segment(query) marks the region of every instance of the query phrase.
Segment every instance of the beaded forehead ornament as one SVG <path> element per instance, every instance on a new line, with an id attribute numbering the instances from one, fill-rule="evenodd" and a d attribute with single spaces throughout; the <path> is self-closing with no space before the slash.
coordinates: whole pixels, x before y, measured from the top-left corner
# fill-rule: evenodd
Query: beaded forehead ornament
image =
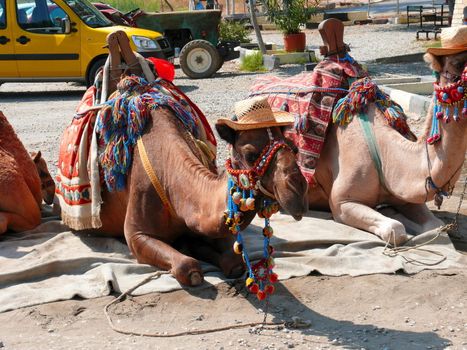
<path id="1" fill-rule="evenodd" d="M 448 124 L 451 120 L 451 115 L 455 122 L 462 118 L 467 118 L 467 65 L 466 65 L 460 78 L 459 81 L 441 87 L 438 80 L 434 85 L 434 89 L 433 98 L 434 102 L 432 124 L 430 135 L 427 139 L 427 143 L 433 144 L 441 139 L 439 124 L 440 120 Z"/>
<path id="2" fill-rule="evenodd" d="M 269 129 L 267 128 L 271 141 L 263 150 L 251 169 L 233 169 L 231 159 L 226 160 L 226 169 L 229 175 L 228 182 L 228 208 L 224 215 L 226 224 L 232 234 L 236 235 L 236 240 L 234 244 L 233 249 L 236 254 L 241 254 L 246 265 L 248 273 L 246 281 L 246 286 L 250 292 L 255 294 L 259 300 L 263 300 L 275 291 L 272 284 L 278 280 L 278 276 L 272 270 L 274 266 L 274 261 L 271 255 L 273 254 L 273 248 L 269 243 L 273 234 L 273 230 L 269 221 L 270 217 L 280 209 L 278 203 L 269 199 L 265 199 L 259 208 L 258 216 L 265 219 L 265 224 L 262 232 L 264 237 L 263 244 L 263 258 L 257 263 L 252 265 L 244 245 L 243 237 L 240 231 L 240 225 L 242 224 L 243 212 L 251 210 L 255 210 L 255 198 L 256 190 L 261 191 L 262 187 L 259 182 L 267 170 L 272 160 L 278 151 L 283 148 L 290 148 L 282 141 L 274 140 Z"/>

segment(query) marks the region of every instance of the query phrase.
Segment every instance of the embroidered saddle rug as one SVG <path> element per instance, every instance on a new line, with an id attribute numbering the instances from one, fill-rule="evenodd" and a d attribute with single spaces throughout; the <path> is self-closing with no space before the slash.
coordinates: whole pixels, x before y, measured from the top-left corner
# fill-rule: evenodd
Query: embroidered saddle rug
<path id="1" fill-rule="evenodd" d="M 346 95 L 351 81 L 368 75 L 349 55 L 345 60 L 326 59 L 320 62 L 312 72 L 304 72 L 285 79 L 274 76 L 259 77 L 250 89 L 250 96 L 267 95 L 272 110 L 286 110 L 296 115 L 296 122 L 294 128 L 286 129 L 285 136 L 292 139 L 298 149 L 297 162 L 310 187 L 316 185 L 314 178 L 314 172 L 324 143 L 327 128 L 332 119 L 332 112 L 337 100 Z"/>
<path id="2" fill-rule="evenodd" d="M 96 87 L 90 87 L 81 100 L 71 123 L 66 129 L 61 139 L 58 167 L 56 193 L 61 206 L 63 222 L 72 229 L 80 230 L 100 227 L 101 184 L 105 182 L 108 190 L 119 190 L 124 187 L 126 174 L 131 165 L 133 148 L 138 137 L 142 135 L 146 122 L 150 116 L 149 110 L 159 108 L 170 108 L 198 143 L 203 143 L 202 153 L 211 167 L 215 167 L 216 139 L 204 114 L 180 89 L 168 81 L 159 79 L 150 84 L 140 77 L 130 76 L 119 82 L 119 91 L 115 92 L 105 104 L 96 106 L 95 101 Z"/>

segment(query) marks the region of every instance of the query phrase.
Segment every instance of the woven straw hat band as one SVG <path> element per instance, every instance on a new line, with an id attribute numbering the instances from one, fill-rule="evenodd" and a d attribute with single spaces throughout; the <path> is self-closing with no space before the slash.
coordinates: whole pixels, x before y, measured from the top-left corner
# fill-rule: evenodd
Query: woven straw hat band
<path id="1" fill-rule="evenodd" d="M 246 100 L 240 101 L 235 104 L 235 114 L 238 119 L 242 123 L 260 123 L 275 120 L 272 110 L 270 106 L 266 97 L 256 97 Z"/>

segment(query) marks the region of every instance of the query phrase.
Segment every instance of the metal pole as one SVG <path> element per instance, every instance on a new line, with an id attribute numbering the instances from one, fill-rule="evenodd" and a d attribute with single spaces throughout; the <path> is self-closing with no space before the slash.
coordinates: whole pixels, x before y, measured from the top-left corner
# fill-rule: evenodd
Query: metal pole
<path id="1" fill-rule="evenodd" d="M 367 16 L 369 19 L 370 17 L 370 6 L 371 0 L 368 0 L 368 8 L 367 13 L 368 11 Z"/>

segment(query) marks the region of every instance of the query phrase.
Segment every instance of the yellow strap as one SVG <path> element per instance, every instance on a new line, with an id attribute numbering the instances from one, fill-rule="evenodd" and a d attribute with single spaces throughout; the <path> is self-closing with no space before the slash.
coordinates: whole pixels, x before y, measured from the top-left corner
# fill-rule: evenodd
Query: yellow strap
<path id="1" fill-rule="evenodd" d="M 166 195 L 164 190 L 161 184 L 158 179 L 156 174 L 150 163 L 148 156 L 141 137 L 137 141 L 139 153 L 144 168 L 152 184 L 163 203 L 163 204 L 168 210 L 171 216 L 175 218 L 177 216 L 175 211 Z"/>

